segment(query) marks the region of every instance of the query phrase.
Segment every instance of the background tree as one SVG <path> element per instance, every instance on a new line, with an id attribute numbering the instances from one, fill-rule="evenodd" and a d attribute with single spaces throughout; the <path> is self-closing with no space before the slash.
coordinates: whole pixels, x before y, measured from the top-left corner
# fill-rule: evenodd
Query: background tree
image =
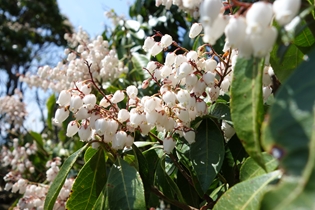
<path id="1" fill-rule="evenodd" d="M 62 38 L 66 32 L 71 32 L 72 29 L 65 16 L 61 15 L 57 4 L 56 0 L 46 0 L 42 1 L 26 0 L 0 0 L 0 38 L 1 42 L 0 51 L 0 71 L 4 71 L 7 76 L 5 91 L 5 95 L 12 95 L 19 84 L 18 78 L 20 74 L 24 74 L 29 71 L 33 63 L 37 61 L 41 61 L 43 51 L 52 46 L 66 46 L 66 41 Z"/>

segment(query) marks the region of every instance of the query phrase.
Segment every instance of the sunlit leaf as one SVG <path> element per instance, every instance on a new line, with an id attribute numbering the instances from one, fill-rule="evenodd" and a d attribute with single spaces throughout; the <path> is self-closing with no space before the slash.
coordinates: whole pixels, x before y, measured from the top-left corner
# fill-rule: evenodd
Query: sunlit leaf
<path id="1" fill-rule="evenodd" d="M 238 58 L 236 63 L 231 86 L 231 115 L 233 123 L 233 126 L 239 139 L 240 139 L 244 147 L 247 152 L 260 166 L 264 168 L 264 161 L 261 154 L 260 141 L 260 133 L 261 125 L 264 115 L 263 101 L 262 94 L 262 63 L 259 59 L 255 58 L 247 59 L 242 58 Z"/>

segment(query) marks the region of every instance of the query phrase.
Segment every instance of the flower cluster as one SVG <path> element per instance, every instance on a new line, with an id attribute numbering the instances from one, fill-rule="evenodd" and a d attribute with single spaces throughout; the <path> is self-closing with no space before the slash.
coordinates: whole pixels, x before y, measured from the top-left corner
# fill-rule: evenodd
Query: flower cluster
<path id="1" fill-rule="evenodd" d="M 241 6 L 241 10 L 250 5 L 235 1 L 237 0 L 232 1 L 234 4 L 224 6 L 221 0 L 213 0 L 193 1 L 187 0 L 173 1 L 166 1 L 156 0 L 156 5 L 165 5 L 169 8 L 168 4 L 172 5 L 172 3 L 180 8 L 183 6 L 187 8 L 198 8 L 200 18 L 199 20 L 203 27 L 204 31 L 203 41 L 212 45 L 225 33 L 226 39 L 226 48 L 230 48 L 237 49 L 240 56 L 248 58 L 252 55 L 256 57 L 265 57 L 270 52 L 278 34 L 276 28 L 270 25 L 273 17 L 281 27 L 282 26 L 289 24 L 298 12 L 301 4 L 301 0 L 276 0 L 273 4 L 265 2 L 257 2 L 253 4 L 250 4 L 251 6 L 247 11 L 245 16 L 241 14 L 229 15 L 224 15 L 225 9 L 235 5 L 235 4 Z"/>
<path id="2" fill-rule="evenodd" d="M 17 89 L 14 96 L 5 96 L 0 98 L 0 109 L 1 123 L 5 123 L 0 127 L 5 129 L 7 124 L 9 127 L 8 129 L 12 128 L 13 125 L 13 129 L 19 129 L 23 124 L 24 119 L 27 114 L 25 105 L 22 101 L 22 94 Z"/>
<path id="3" fill-rule="evenodd" d="M 48 190 L 50 185 L 38 183 L 35 183 L 23 178 L 21 174 L 11 171 L 3 178 L 6 183 L 5 190 L 9 191 L 10 189 L 14 193 L 18 192 L 23 195 L 19 200 L 16 207 L 14 209 L 18 210 L 19 209 L 44 209 L 44 204 Z M 54 206 L 54 209 L 60 210 L 65 209 L 67 199 L 69 197 L 74 180 L 73 178 L 68 178 L 61 189 Z M 59 170 L 60 161 L 61 159 L 57 157 L 54 160 L 47 162 L 46 167 L 49 168 L 46 173 L 47 177 L 46 176 L 47 181 L 51 184 L 57 174 Z"/>
<path id="4" fill-rule="evenodd" d="M 110 49 L 108 41 L 103 40 L 102 36 L 98 36 L 96 40 L 90 41 L 86 33 L 81 31 L 77 34 L 72 35 L 66 34 L 65 38 L 68 42 L 75 50 L 70 49 L 66 49 L 65 53 L 67 57 L 67 63 L 59 62 L 57 66 L 53 68 L 46 66 L 40 67 L 36 75 L 27 74 L 20 77 L 21 81 L 26 83 L 31 87 L 39 87 L 46 91 L 49 88 L 56 92 L 57 92 L 74 87 L 74 82 L 79 81 L 83 81 L 90 78 L 90 74 L 96 79 L 100 81 L 110 81 L 119 77 L 123 73 L 127 71 L 127 69 L 123 64 L 123 62 L 119 61 L 115 49 Z M 86 61 L 92 64 L 90 68 L 90 72 L 85 64 Z"/>

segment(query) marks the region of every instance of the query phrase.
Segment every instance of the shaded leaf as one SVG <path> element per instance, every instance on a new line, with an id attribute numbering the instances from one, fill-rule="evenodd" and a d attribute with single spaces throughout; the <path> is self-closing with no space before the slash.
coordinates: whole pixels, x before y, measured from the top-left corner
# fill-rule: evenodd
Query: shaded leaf
<path id="1" fill-rule="evenodd" d="M 168 199 L 173 200 L 178 200 L 182 202 L 184 202 L 181 192 L 176 184 L 172 178 L 166 173 L 165 168 L 165 156 L 162 158 L 161 158 L 157 166 L 155 176 L 155 184 L 163 193 Z"/>
<path id="2" fill-rule="evenodd" d="M 225 152 L 224 149 L 224 140 L 221 131 L 213 121 L 209 119 L 204 119 L 196 131 L 196 142 L 191 145 L 190 153 L 190 157 L 193 164 L 193 167 L 196 172 L 199 181 L 202 189 L 204 193 L 207 191 L 216 175 L 220 171 L 223 161 Z"/>
<path id="3" fill-rule="evenodd" d="M 210 106 L 210 113 L 208 114 L 212 115 L 210 116 L 221 120 L 231 121 L 230 110 L 229 106 L 223 103 L 214 103 L 214 104 Z"/>
<path id="4" fill-rule="evenodd" d="M 270 109 L 269 117 L 264 125 L 263 140 L 263 144 L 267 151 L 268 151 L 278 158 L 280 166 L 284 171 L 284 175 L 279 185 L 269 192 L 263 200 L 263 209 L 268 209 L 270 206 L 273 209 L 281 209 L 285 206 L 289 209 L 295 209 L 299 208 L 308 209 L 313 209 L 314 205 L 315 185 L 314 187 L 315 169 L 315 159 L 314 155 L 315 141 L 315 136 L 314 131 L 315 121 L 314 117 L 315 115 L 314 106 L 315 96 L 313 93 L 315 90 L 315 73 L 312 68 L 315 64 L 315 50 L 309 56 L 309 60 L 303 63 L 282 86 L 279 90 L 274 103 Z"/>
<path id="5" fill-rule="evenodd" d="M 263 195 L 266 190 L 266 186 L 272 181 L 278 178 L 280 174 L 279 170 L 273 172 L 256 177 L 237 184 L 231 188 L 225 193 L 221 197 L 215 205 L 213 209 L 216 210 L 242 210 L 249 209 L 253 210 L 257 209 L 258 210 L 260 206 L 260 201 Z"/>
<path id="6" fill-rule="evenodd" d="M 56 199 L 64 183 L 66 178 L 72 167 L 81 153 L 85 150 L 88 145 L 89 144 L 86 144 L 80 149 L 74 153 L 65 161 L 61 167 L 59 172 L 51 185 L 47 193 L 46 199 L 45 200 L 44 209 L 50 210 L 53 209 Z"/>
<path id="7" fill-rule="evenodd" d="M 105 208 L 114 209 L 146 209 L 143 183 L 139 174 L 134 167 L 130 166 L 129 164 L 119 157 L 111 168 L 106 185 L 106 191 L 108 202 L 108 206 Z"/>
<path id="8" fill-rule="evenodd" d="M 74 183 L 72 188 L 72 192 L 66 204 L 67 209 L 92 209 L 96 201 L 104 187 L 106 182 L 106 165 L 104 155 L 104 151 L 100 148 L 86 163 L 80 171 Z"/>
<path id="9" fill-rule="evenodd" d="M 260 143 L 260 131 L 261 125 L 264 115 L 263 101 L 262 94 L 262 72 L 263 62 L 260 62 L 260 59 L 254 58 L 249 59 L 239 58 L 238 59 L 235 66 L 236 71 L 234 72 L 231 87 L 231 115 L 233 123 L 233 126 L 246 151 L 260 166 L 264 168 L 264 162 L 261 154 Z"/>

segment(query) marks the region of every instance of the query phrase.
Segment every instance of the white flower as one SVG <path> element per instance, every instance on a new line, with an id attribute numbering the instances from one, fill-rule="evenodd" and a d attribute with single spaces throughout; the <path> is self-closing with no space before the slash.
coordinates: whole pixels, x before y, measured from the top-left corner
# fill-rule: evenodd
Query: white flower
<path id="1" fill-rule="evenodd" d="M 71 98 L 70 105 L 70 111 L 73 112 L 77 112 L 82 105 L 83 105 L 83 101 L 81 97 L 77 95 L 73 95 Z"/>
<path id="2" fill-rule="evenodd" d="M 145 52 L 149 52 L 154 45 L 155 43 L 154 38 L 150 37 L 147 37 L 144 42 L 144 43 L 143 47 L 142 47 Z"/>
<path id="3" fill-rule="evenodd" d="M 80 138 L 81 141 L 87 141 L 91 139 L 92 130 L 91 130 L 90 126 L 81 125 L 79 129 L 78 134 Z"/>
<path id="4" fill-rule="evenodd" d="M 172 44 L 173 40 L 171 36 L 167 34 L 163 35 L 160 42 L 163 48 L 164 48 L 168 47 Z"/>
<path id="5" fill-rule="evenodd" d="M 68 91 L 64 90 L 62 90 L 59 95 L 58 99 L 56 103 L 60 105 L 58 106 L 68 106 L 70 105 L 71 95 Z"/>
<path id="6" fill-rule="evenodd" d="M 186 139 L 189 144 L 191 144 L 195 142 L 195 132 L 191 130 L 190 130 L 186 132 L 184 130 L 183 135 L 185 139 Z"/>
<path id="7" fill-rule="evenodd" d="M 198 23 L 194 23 L 191 27 L 189 34 L 189 37 L 193 39 L 194 38 L 199 35 L 202 30 L 202 24 Z"/>
<path id="8" fill-rule="evenodd" d="M 121 109 L 120 111 L 119 109 L 117 120 L 118 118 L 118 121 L 122 123 L 128 120 L 130 116 L 129 111 L 125 109 Z"/>
<path id="9" fill-rule="evenodd" d="M 138 92 L 138 88 L 136 86 L 132 85 L 131 85 L 126 88 L 126 92 L 129 97 L 129 98 L 134 99 L 137 97 Z"/>
<path id="10" fill-rule="evenodd" d="M 165 65 L 170 66 L 172 66 L 174 63 L 176 56 L 176 54 L 172 52 L 171 52 L 167 54 L 165 60 Z"/>
<path id="11" fill-rule="evenodd" d="M 301 6 L 301 0 L 276 0 L 273 4 L 273 10 L 275 14 L 275 18 L 279 25 L 283 26 L 284 25 L 288 24 L 297 14 Z"/>
<path id="12" fill-rule="evenodd" d="M 264 29 L 264 32 L 260 35 L 256 35 L 254 34 L 250 36 L 250 41 L 252 45 L 253 49 L 253 53 L 255 57 L 265 57 L 272 49 L 274 43 L 275 43 L 277 36 L 278 33 L 276 28 L 272 26 L 273 27 L 268 27 Z"/>
<path id="13" fill-rule="evenodd" d="M 250 8 L 247 12 L 246 15 L 246 20 L 247 24 L 246 33 L 249 34 L 260 34 L 264 32 L 265 28 L 270 24 L 273 14 L 272 8 L 272 4 L 265 2 L 255 2 Z"/>
<path id="14" fill-rule="evenodd" d="M 111 102 L 114 103 L 118 103 L 122 101 L 122 99 L 123 101 L 125 96 L 123 91 L 121 90 L 117 90 L 114 94 L 112 98 L 111 97 Z"/>
<path id="15" fill-rule="evenodd" d="M 79 129 L 79 126 L 77 122 L 76 121 L 72 121 L 68 124 L 67 129 L 66 136 L 71 137 L 77 133 Z"/>
<path id="16" fill-rule="evenodd" d="M 213 23 L 218 16 L 223 5 L 221 0 L 204 0 L 201 4 L 199 9 L 200 17 L 200 21 L 203 25 L 207 25 L 212 26 Z"/>
<path id="17" fill-rule="evenodd" d="M 170 154 L 175 147 L 176 145 L 176 141 L 173 141 L 175 140 L 171 137 L 168 137 L 164 139 L 163 142 L 163 147 L 164 151 L 166 154 Z"/>
<path id="18" fill-rule="evenodd" d="M 229 22 L 225 29 L 225 31 L 226 39 L 228 47 L 231 47 L 235 49 L 239 48 L 239 47 L 242 43 L 245 37 L 246 33 L 246 21 L 244 17 L 240 16 L 241 17 L 234 17 L 230 18 Z"/>
<path id="19" fill-rule="evenodd" d="M 156 42 L 153 46 L 150 51 L 150 54 L 153 56 L 155 56 L 161 52 L 162 52 L 163 48 L 162 44 L 160 42 Z"/>
<path id="20" fill-rule="evenodd" d="M 62 123 L 64 121 L 68 118 L 70 112 L 69 111 L 69 110 L 63 107 L 59 108 L 58 108 L 55 114 L 54 122 L 58 124 Z"/>
<path id="21" fill-rule="evenodd" d="M 204 28 L 204 32 L 203 41 L 212 45 L 214 45 L 218 39 L 222 36 L 226 26 L 228 23 L 229 19 L 227 16 L 219 15 L 213 22 L 212 24 L 203 24 Z"/>

